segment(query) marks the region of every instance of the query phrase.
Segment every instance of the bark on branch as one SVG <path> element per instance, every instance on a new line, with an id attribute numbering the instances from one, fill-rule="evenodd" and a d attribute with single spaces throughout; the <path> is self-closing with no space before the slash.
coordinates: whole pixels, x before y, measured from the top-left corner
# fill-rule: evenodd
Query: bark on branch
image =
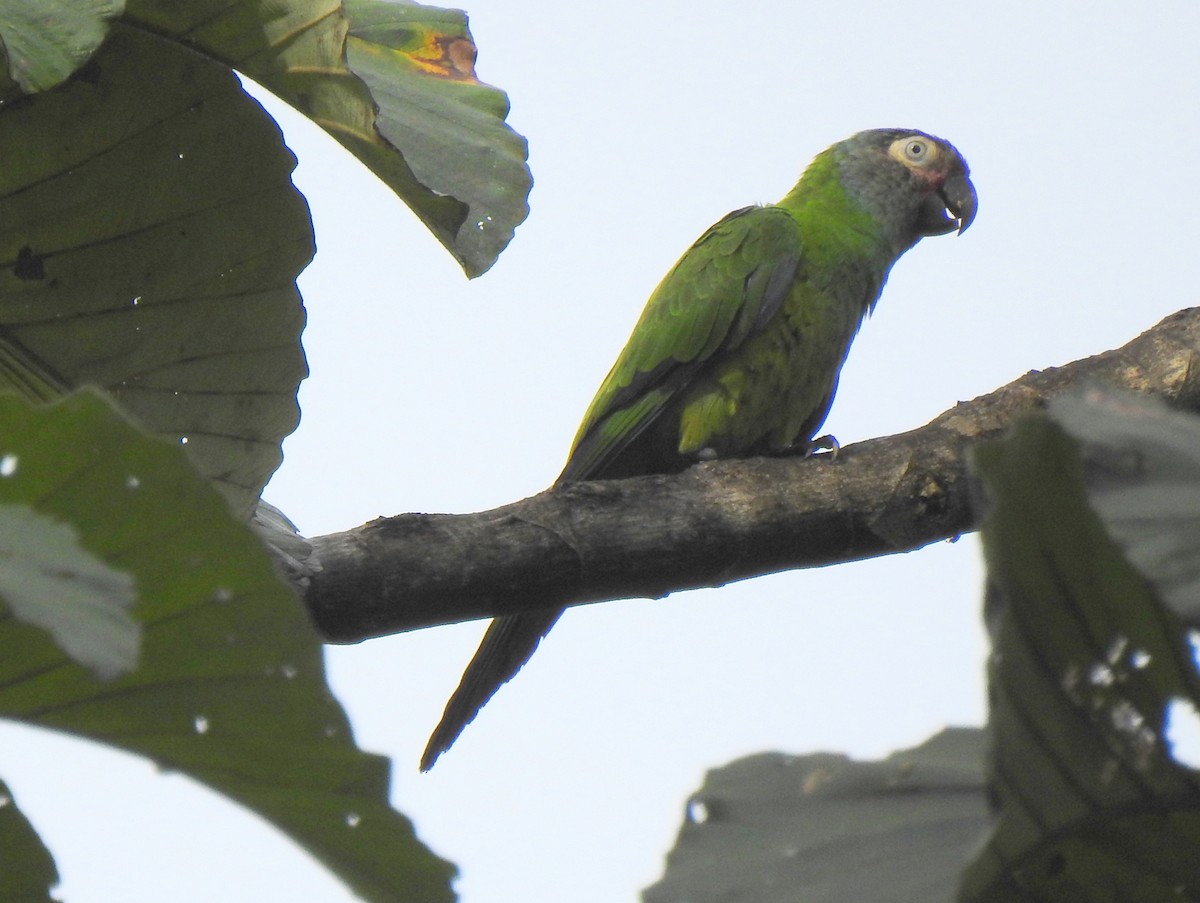
<path id="1" fill-rule="evenodd" d="M 545 607 L 557 607 L 622 598 L 659 597 L 677 590 L 713 586 L 783 570 L 826 565 L 911 550 L 973 530 L 965 454 L 973 444 L 1000 434 L 1015 418 L 1043 407 L 1048 399 L 1081 384 L 1099 384 L 1159 396 L 1176 407 L 1200 411 L 1200 307 L 1172 315 L 1123 347 L 1050 370 L 1034 371 L 988 395 L 960 403 L 917 430 L 844 447 L 836 459 L 755 459 L 698 464 L 682 474 L 574 484 L 486 512 L 465 515 L 407 514 L 378 519 L 356 529 L 311 540 L 321 570 L 312 577 L 304 597 L 316 625 L 328 641 L 346 643 L 418 628 Z"/>

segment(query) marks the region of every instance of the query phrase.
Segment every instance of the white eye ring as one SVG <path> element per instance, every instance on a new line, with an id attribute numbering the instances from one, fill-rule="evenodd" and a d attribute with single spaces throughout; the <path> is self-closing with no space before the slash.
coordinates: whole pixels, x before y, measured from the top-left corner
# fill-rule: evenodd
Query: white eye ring
<path id="1" fill-rule="evenodd" d="M 940 148 L 937 141 L 919 133 L 895 138 L 888 147 L 888 153 L 891 158 L 911 169 L 924 169 L 934 165 L 940 158 Z"/>

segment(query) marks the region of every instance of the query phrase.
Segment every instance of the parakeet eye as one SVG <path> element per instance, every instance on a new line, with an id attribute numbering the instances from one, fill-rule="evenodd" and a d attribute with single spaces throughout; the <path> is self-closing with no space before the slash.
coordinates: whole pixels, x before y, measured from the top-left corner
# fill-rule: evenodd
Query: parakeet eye
<path id="1" fill-rule="evenodd" d="M 929 145 L 924 139 L 908 139 L 904 149 L 905 156 L 910 160 L 914 162 L 921 162 L 929 156 Z"/>
<path id="2" fill-rule="evenodd" d="M 909 167 L 927 167 L 939 158 L 939 148 L 936 142 L 921 135 L 911 135 L 893 140 L 889 148 L 889 153 L 891 157 Z"/>

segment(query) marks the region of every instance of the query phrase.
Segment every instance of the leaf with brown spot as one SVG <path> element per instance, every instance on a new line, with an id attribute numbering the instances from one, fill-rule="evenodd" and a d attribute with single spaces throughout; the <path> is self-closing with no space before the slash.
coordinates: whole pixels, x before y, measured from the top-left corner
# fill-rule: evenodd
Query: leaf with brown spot
<path id="1" fill-rule="evenodd" d="M 461 11 L 376 0 L 298 0 L 270 7 L 250 0 L 191 0 L 186 5 L 168 0 L 128 0 L 125 18 L 154 29 L 235 67 L 310 117 L 355 155 L 406 202 L 473 278 L 490 268 L 529 212 L 526 201 L 532 183 L 525 140 L 504 123 L 509 106 L 504 92 L 476 81 L 474 73 L 475 46 Z M 447 83 L 463 90 L 446 92 Z"/>

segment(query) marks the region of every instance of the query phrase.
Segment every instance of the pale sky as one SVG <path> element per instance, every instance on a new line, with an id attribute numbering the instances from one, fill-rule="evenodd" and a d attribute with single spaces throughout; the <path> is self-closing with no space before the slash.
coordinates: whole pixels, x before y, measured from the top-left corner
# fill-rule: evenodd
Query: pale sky
<path id="1" fill-rule="evenodd" d="M 617 0 L 600 5 L 480 0 L 469 11 L 481 78 L 509 92 L 512 125 L 529 139 L 534 184 L 530 217 L 492 271 L 472 283 L 383 185 L 314 128 L 284 123 L 317 226 L 318 258 L 300 280 L 310 318 L 304 341 L 313 375 L 301 388 L 302 422 L 266 495 L 310 535 L 348 529 L 382 514 L 482 511 L 540 491 L 556 477 L 582 414 L 659 277 L 707 226 L 731 209 L 781 198 L 816 152 L 864 127 L 917 127 L 952 141 L 970 162 L 981 205 L 966 236 L 927 239 L 901 261 L 852 351 L 827 428 L 844 444 L 915 428 L 945 409 L 1022 375 L 1118 346 L 1177 309 L 1196 303 L 1192 267 L 1196 234 L 1200 6 L 1181 0 L 1134 8 L 1093 2 L 937 4 L 767 2 L 737 5 Z M 484 626 L 443 627 L 330 651 L 331 680 L 364 748 L 394 758 L 393 801 L 437 852 L 459 864 L 463 903 L 618 903 L 659 877 L 690 794 L 708 769 L 754 751 L 842 751 L 869 758 L 918 743 L 946 724 L 981 724 L 985 716 L 979 544 L 973 537 L 886 559 L 759 579 L 717 590 L 591 606 L 567 614 L 524 671 L 499 693 L 430 775 L 418 775 L 415 763 Z M 0 772 L 55 854 L 70 903 L 353 900 L 350 894 L 279 833 L 209 792 L 133 758 L 26 728 L 0 726 Z"/>

